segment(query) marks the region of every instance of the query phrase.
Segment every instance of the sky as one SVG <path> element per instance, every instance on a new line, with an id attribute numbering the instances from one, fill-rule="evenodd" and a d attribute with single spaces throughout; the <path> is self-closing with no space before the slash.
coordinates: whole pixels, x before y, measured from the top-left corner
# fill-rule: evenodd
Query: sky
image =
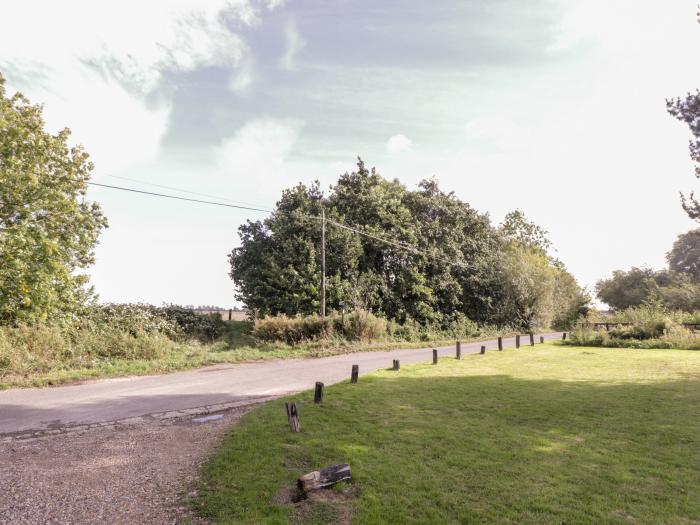
<path id="1" fill-rule="evenodd" d="M 397 178 L 410 188 L 429 176 L 498 223 L 515 208 L 548 231 L 557 255 L 584 286 L 590 287 L 616 269 L 643 266 L 659 268 L 677 235 L 697 226 L 680 208 L 679 192 L 698 188 L 688 153 L 689 131 L 666 113 L 665 100 L 700 88 L 700 31 L 695 0 L 648 1 L 626 0 L 470 0 L 440 1 L 248 0 L 50 1 L 28 0 L 7 6 L 0 21 L 0 68 L 10 93 L 18 90 L 42 106 L 49 131 L 70 127 L 73 143 L 83 144 L 95 163 L 94 182 L 199 198 L 153 185 L 170 186 L 264 208 L 272 208 L 284 188 L 318 179 L 326 187 L 353 168 L 358 155 L 387 178 Z M 263 213 L 208 206 L 91 187 L 87 196 L 99 202 L 109 220 L 88 273 L 101 301 L 237 306 L 226 256 L 238 243 L 237 227 L 245 221 L 265 218 Z"/>

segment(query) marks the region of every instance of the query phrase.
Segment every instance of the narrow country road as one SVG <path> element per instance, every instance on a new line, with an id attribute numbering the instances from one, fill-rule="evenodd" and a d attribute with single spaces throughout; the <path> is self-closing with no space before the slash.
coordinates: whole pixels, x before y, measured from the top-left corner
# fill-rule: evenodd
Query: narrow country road
<path id="1" fill-rule="evenodd" d="M 311 358 L 228 365 L 217 365 L 195 370 L 156 376 L 144 376 L 102 380 L 81 384 L 49 388 L 15 389 L 0 392 L 0 438 L 33 432 L 58 431 L 66 428 L 194 409 L 206 412 L 206 408 L 232 406 L 260 401 L 276 396 L 311 389 L 316 381 L 332 384 L 349 378 L 352 364 L 358 364 L 362 374 L 390 367 L 393 359 L 399 359 L 402 365 L 430 361 L 432 356 L 430 348 L 356 353 L 323 358 Z M 477 353 L 483 344 L 489 349 L 497 348 L 496 340 L 462 344 L 462 354 Z M 454 356 L 454 346 L 438 348 L 439 356 Z M 560 333 L 544 334 L 545 341 L 562 337 Z M 514 347 L 514 338 L 504 340 L 504 347 Z M 523 351 L 527 351 L 529 339 L 522 337 Z"/>

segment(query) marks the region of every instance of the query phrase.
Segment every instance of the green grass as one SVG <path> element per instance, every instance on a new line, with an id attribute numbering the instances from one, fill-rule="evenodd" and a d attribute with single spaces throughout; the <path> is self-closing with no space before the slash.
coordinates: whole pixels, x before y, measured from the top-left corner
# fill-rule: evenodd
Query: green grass
<path id="1" fill-rule="evenodd" d="M 198 512 L 220 523 L 335 523 L 350 512 L 355 523 L 519 523 L 567 523 L 684 524 L 700 522 L 700 352 L 669 350 L 627 350 L 539 345 L 535 348 L 465 356 L 464 360 L 442 359 L 437 366 L 426 364 L 362 376 L 358 385 L 345 383 L 327 388 L 324 405 L 313 405 L 311 391 L 291 398 L 298 401 L 302 432 L 294 435 L 288 429 L 282 400 L 273 402 L 245 416 L 204 470 L 199 496 L 192 502 Z M 345 461 L 351 465 L 353 481 L 332 491 L 321 501 L 294 505 L 285 502 L 284 495 L 302 473 Z"/>

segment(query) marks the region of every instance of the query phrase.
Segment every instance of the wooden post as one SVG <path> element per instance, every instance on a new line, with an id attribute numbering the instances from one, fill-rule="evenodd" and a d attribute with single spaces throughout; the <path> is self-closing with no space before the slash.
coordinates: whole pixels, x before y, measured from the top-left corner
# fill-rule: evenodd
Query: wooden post
<path id="1" fill-rule="evenodd" d="M 535 345 L 534 338 L 534 334 L 532 333 L 529 334 L 530 341 L 530 345 L 533 346 Z"/>
<path id="2" fill-rule="evenodd" d="M 298 487 L 304 493 L 324 487 L 332 485 L 340 481 L 351 479 L 350 465 L 346 464 L 341 464 L 325 468 L 319 471 L 315 471 L 298 478 Z"/>
<path id="3" fill-rule="evenodd" d="M 498 350 L 501 351 L 503 350 L 503 341 L 502 337 L 498 337 Z"/>
<path id="4" fill-rule="evenodd" d="M 567 334 L 565 331 L 562 336 L 562 340 L 566 340 L 567 336 Z"/>
<path id="5" fill-rule="evenodd" d="M 544 337 L 542 336 L 540 336 L 540 343 L 544 343 Z"/>
<path id="6" fill-rule="evenodd" d="M 461 343 L 460 341 L 456 341 L 456 359 L 461 359 Z"/>
<path id="7" fill-rule="evenodd" d="M 437 349 L 433 349 L 432 351 L 433 355 L 433 364 L 438 364 L 438 353 Z"/>
<path id="8" fill-rule="evenodd" d="M 298 415 L 297 407 L 295 401 L 290 403 L 285 403 L 287 413 L 288 421 L 291 431 L 296 433 L 300 432 L 300 423 Z"/>
<path id="9" fill-rule="evenodd" d="M 394 359 L 393 362 L 392 370 L 397 371 L 401 370 L 400 369 L 400 362 L 398 359 Z"/>
<path id="10" fill-rule="evenodd" d="M 516 349 L 519 348 L 520 348 L 520 335 L 516 333 L 515 340 Z"/>
<path id="11" fill-rule="evenodd" d="M 482 355 L 485 354 L 486 350 L 486 346 L 484 345 L 482 345 L 480 351 L 480 352 Z"/>
<path id="12" fill-rule="evenodd" d="M 229 309 L 228 312 L 228 320 L 231 321 L 232 319 L 232 309 Z"/>
<path id="13" fill-rule="evenodd" d="M 315 385 L 315 390 L 314 401 L 317 405 L 318 404 L 322 403 L 324 396 L 324 383 L 320 382 L 316 382 Z"/>
<path id="14" fill-rule="evenodd" d="M 356 384 L 358 381 L 359 369 L 359 365 L 354 364 L 356 365 L 352 365 L 351 378 L 351 384 Z"/>

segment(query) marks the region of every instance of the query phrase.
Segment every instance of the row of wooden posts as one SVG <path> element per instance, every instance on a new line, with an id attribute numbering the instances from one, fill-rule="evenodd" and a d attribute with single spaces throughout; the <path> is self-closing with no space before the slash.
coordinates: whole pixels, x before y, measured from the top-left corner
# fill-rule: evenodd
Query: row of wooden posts
<path id="1" fill-rule="evenodd" d="M 300 424 L 298 414 L 298 410 L 295 402 L 286 403 L 286 408 L 290 429 L 294 432 L 300 432 Z M 324 382 L 315 382 L 314 404 L 322 404 L 324 395 Z M 357 384 L 359 376 L 359 365 L 353 364 L 351 370 L 351 375 L 350 380 L 351 384 Z M 400 371 L 400 360 L 394 359 L 392 364 L 391 371 Z M 456 359 L 461 359 L 461 342 L 456 340 Z M 437 349 L 432 349 L 432 364 L 438 364 L 438 353 Z M 503 338 L 498 336 L 497 343 L 499 352 L 503 350 Z M 516 349 L 521 347 L 520 335 L 515 335 L 515 345 Z M 535 347 L 535 337 L 533 333 L 529 334 L 530 345 Z M 481 344 L 480 351 L 482 355 L 486 353 L 486 346 Z M 567 336 L 566 331 L 562 335 L 562 340 L 566 340 Z M 539 336 L 540 343 L 544 343 L 544 336 Z"/>

